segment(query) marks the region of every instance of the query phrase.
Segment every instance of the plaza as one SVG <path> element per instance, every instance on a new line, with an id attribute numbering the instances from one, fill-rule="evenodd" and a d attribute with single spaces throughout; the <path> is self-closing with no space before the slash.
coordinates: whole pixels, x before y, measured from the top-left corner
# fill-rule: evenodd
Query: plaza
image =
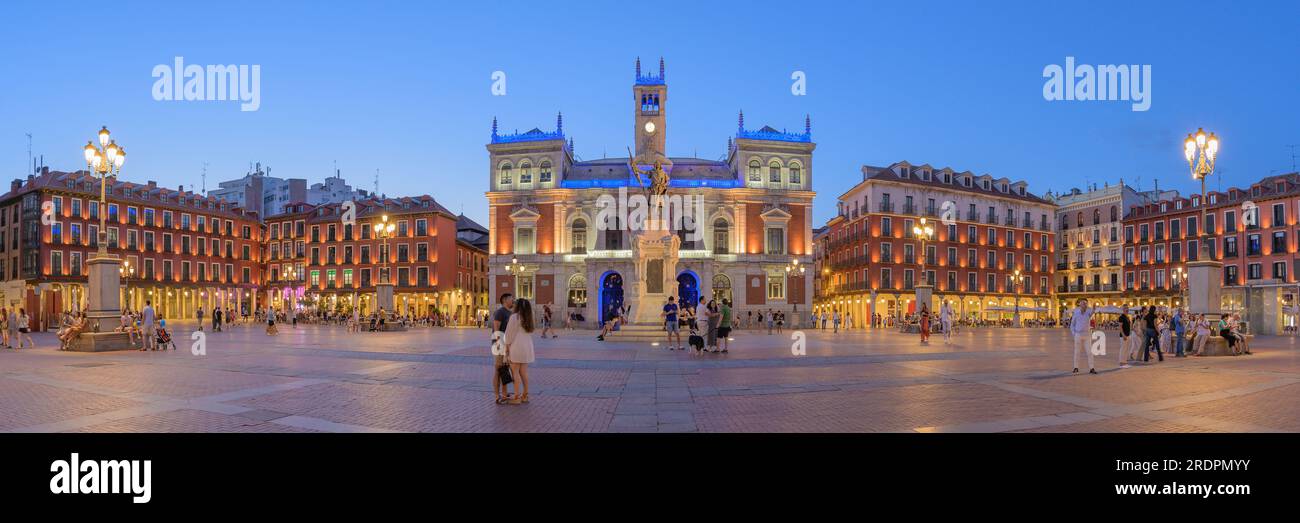
<path id="1" fill-rule="evenodd" d="M 259 324 L 206 333 L 206 356 L 190 353 L 192 322 L 170 324 L 179 350 L 163 352 L 72 353 L 56 351 L 53 333 L 34 333 L 39 349 L 0 349 L 0 432 L 993 432 L 1300 432 L 1300 348 L 1294 336 L 1258 336 L 1252 346 L 1255 356 L 1179 358 L 1119 370 L 1115 356 L 1119 337 L 1111 333 L 1107 356 L 1097 356 L 1098 375 L 1072 375 L 1067 331 L 1063 329 L 969 328 L 955 334 L 950 345 L 937 336 L 928 345 L 892 330 L 838 332 L 807 329 L 805 355 L 792 355 L 790 330 L 781 335 L 738 329 L 729 354 L 695 354 L 640 342 L 596 342 L 592 330 L 560 330 L 558 339 L 536 339 L 538 361 L 530 368 L 533 401 L 524 405 L 493 405 L 484 329 L 416 327 L 404 332 L 346 333 L 342 326 L 282 325 L 278 336 L 268 337 Z"/>

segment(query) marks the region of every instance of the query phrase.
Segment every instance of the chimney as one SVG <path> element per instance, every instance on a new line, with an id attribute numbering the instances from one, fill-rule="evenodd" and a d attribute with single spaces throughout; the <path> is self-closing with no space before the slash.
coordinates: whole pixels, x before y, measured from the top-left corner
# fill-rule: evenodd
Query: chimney
<path id="1" fill-rule="evenodd" d="M 21 189 L 23 183 L 22 179 L 14 179 L 11 183 L 11 191 L 15 192 Z"/>
<path id="2" fill-rule="evenodd" d="M 156 181 L 150 180 L 146 183 L 150 189 L 153 189 L 157 187 L 157 185 Z"/>

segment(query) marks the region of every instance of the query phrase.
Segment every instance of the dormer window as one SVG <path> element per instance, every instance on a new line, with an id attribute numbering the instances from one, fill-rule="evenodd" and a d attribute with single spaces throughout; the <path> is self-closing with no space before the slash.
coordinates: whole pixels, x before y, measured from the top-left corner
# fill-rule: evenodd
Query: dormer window
<path id="1" fill-rule="evenodd" d="M 984 190 L 989 190 L 990 186 L 990 182 L 988 180 L 984 180 L 982 185 Z"/>
<path id="2" fill-rule="evenodd" d="M 1000 185 L 1000 192 L 1004 192 L 1003 193 L 1007 192 L 1007 186 L 1005 183 Z"/>
<path id="3" fill-rule="evenodd" d="M 943 176 L 943 182 L 946 184 L 951 184 L 952 181 L 951 174 L 945 173 Z"/>

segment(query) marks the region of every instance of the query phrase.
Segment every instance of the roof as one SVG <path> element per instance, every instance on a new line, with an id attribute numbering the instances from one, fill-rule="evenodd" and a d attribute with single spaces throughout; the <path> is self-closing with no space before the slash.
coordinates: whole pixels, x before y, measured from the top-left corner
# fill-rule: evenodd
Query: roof
<path id="1" fill-rule="evenodd" d="M 733 180 L 737 177 L 732 171 L 730 165 L 723 161 L 694 158 L 668 158 L 672 165 L 665 165 L 666 171 L 673 180 Z M 624 180 L 632 176 L 628 168 L 629 159 L 624 157 L 577 162 L 573 163 L 565 177 L 566 180 Z"/>
<path id="2" fill-rule="evenodd" d="M 1003 179 L 994 179 L 987 190 L 983 188 L 977 183 L 973 183 L 968 187 L 958 182 L 958 176 L 969 176 L 976 180 L 986 177 L 993 178 L 988 175 L 976 175 L 969 172 L 955 172 L 948 168 L 933 170 L 934 175 L 927 180 L 915 175 L 904 178 L 894 171 L 894 167 L 902 165 L 912 167 L 912 164 L 905 162 L 897 162 L 887 167 L 863 166 L 862 169 L 864 181 L 879 180 L 922 186 L 938 187 L 949 190 L 987 196 L 1006 198 L 1044 205 L 1055 205 L 1048 201 L 1027 191 L 1023 195 L 1010 190 L 1003 192 L 997 189 L 998 183 L 1006 181 L 1009 186 L 1024 184 L 1024 182 L 1013 182 Z M 951 184 L 944 182 L 940 174 L 946 171 L 953 175 Z"/>
<path id="3" fill-rule="evenodd" d="M 109 177 L 109 183 L 112 193 L 109 198 L 115 203 L 121 204 L 139 200 L 139 205 L 194 212 L 202 212 L 242 217 L 249 215 L 257 216 L 257 212 L 240 208 L 229 201 L 212 196 L 206 196 L 189 191 L 182 191 L 164 188 L 151 181 L 146 184 L 122 181 L 116 177 Z M 22 186 L 0 195 L 0 200 L 7 200 L 30 192 L 46 189 L 85 194 L 87 198 L 98 198 L 100 179 L 84 170 L 69 172 L 45 170 L 41 175 L 22 180 Z M 131 191 L 131 197 L 120 195 L 127 190 Z M 193 202 L 186 204 L 180 204 L 182 196 L 186 202 Z M 86 189 L 86 183 L 91 184 L 91 190 Z M 147 195 L 147 198 L 139 198 L 138 195 Z M 221 209 L 224 202 L 226 209 Z"/>
<path id="4" fill-rule="evenodd" d="M 487 233 L 488 229 L 484 227 L 462 213 L 457 216 L 457 230 L 473 230 Z"/>

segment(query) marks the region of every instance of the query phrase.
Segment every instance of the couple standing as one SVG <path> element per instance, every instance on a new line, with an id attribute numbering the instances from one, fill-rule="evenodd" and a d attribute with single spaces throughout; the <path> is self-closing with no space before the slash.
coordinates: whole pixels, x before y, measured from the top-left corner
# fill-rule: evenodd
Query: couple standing
<path id="1" fill-rule="evenodd" d="M 527 366 L 535 360 L 532 336 L 535 324 L 531 304 L 527 299 L 515 299 L 511 293 L 505 293 L 500 296 L 501 307 L 492 316 L 493 385 L 495 396 L 495 405 L 529 403 L 529 379 Z M 509 382 L 503 382 L 503 374 L 510 377 L 515 386 L 515 394 L 511 395 L 508 389 Z M 508 367 L 508 371 L 501 368 Z"/>

